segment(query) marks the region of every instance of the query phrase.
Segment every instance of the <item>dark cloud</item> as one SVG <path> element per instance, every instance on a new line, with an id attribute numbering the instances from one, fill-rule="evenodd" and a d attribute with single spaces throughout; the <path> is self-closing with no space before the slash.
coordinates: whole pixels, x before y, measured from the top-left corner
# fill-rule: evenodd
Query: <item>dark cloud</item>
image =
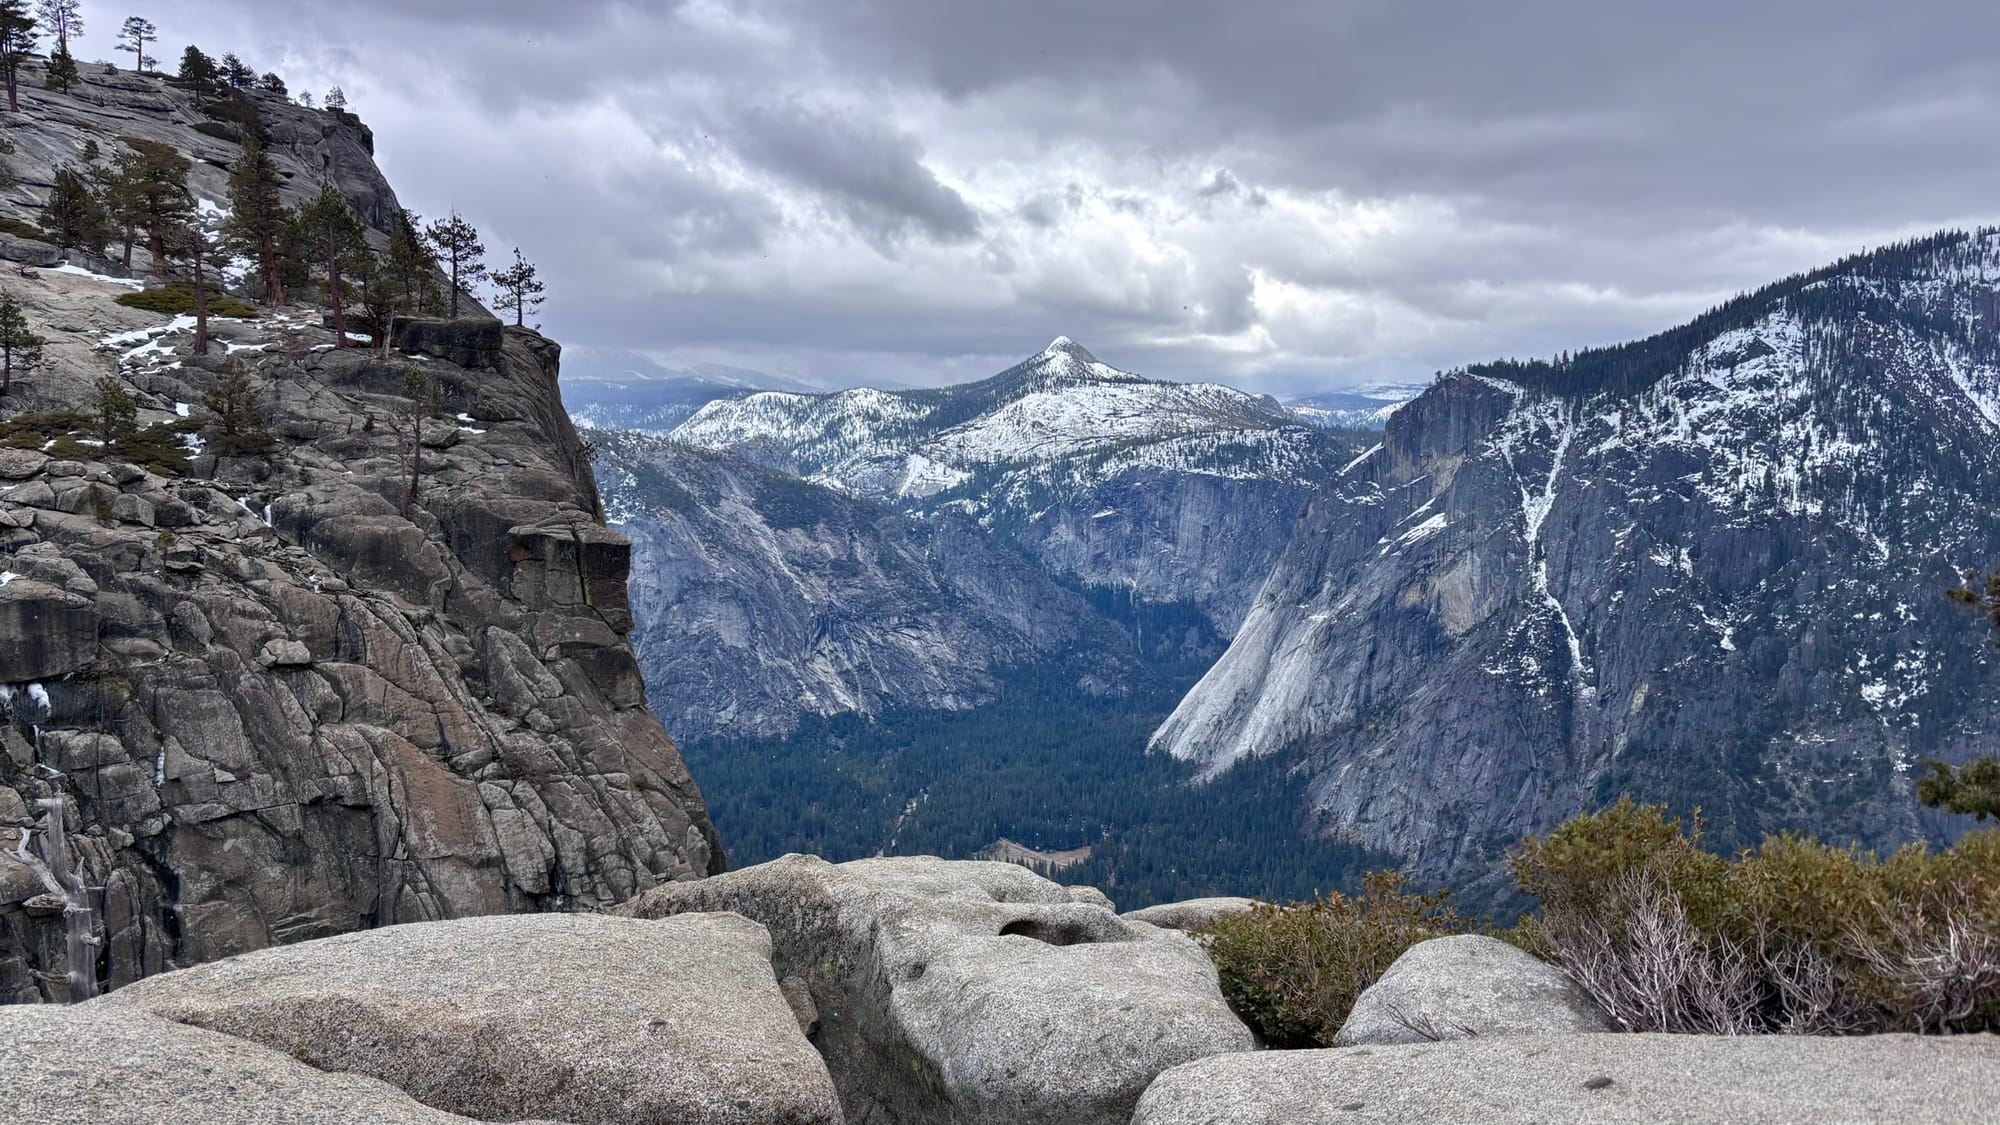
<path id="1" fill-rule="evenodd" d="M 1894 236 L 1993 218 L 2000 192 L 1998 8 L 1966 2 L 1847 0 L 1522 0 L 1241 0 L 573 0 L 557 9 L 537 0 L 178 0 L 157 16 L 169 60 L 186 41 L 235 52 L 309 90 L 340 82 L 376 131 L 383 164 L 409 204 L 431 213 L 455 206 L 540 261 L 554 286 L 547 327 L 573 344 L 840 379 L 927 382 L 978 375 L 1065 332 L 1117 363 L 1172 377 L 1229 377 L 1260 389 L 1424 373 L 1445 364 L 1613 341 L 1662 327 L 1734 292 Z M 108 19 L 89 43 L 110 56 Z"/>
<path id="2" fill-rule="evenodd" d="M 832 207 L 877 241 L 892 243 L 915 227 L 945 242 L 964 242 L 979 233 L 979 219 L 956 191 L 946 186 L 923 163 L 922 145 L 911 135 L 844 113 L 813 109 L 795 102 L 737 108 L 718 126 L 738 155 L 824 197 Z"/>

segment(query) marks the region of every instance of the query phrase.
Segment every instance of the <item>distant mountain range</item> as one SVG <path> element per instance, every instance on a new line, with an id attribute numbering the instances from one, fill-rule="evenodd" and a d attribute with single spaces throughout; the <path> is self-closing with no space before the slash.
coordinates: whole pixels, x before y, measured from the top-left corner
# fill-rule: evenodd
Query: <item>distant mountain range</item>
<path id="1" fill-rule="evenodd" d="M 1301 418 L 1313 424 L 1333 428 L 1381 430 L 1398 409 L 1420 396 L 1428 387 L 1429 383 L 1373 383 L 1345 389 L 1288 397 L 1284 404 Z"/>

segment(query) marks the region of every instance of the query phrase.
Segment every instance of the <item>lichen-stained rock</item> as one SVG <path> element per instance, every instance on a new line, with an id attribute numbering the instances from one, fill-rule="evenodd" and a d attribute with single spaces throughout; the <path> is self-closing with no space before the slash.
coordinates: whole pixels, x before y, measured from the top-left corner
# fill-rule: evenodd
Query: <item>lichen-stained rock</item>
<path id="1" fill-rule="evenodd" d="M 1197 945 L 1182 934 L 1124 923 L 1109 909 L 1016 865 L 914 857 L 865 860 L 836 865 L 808 856 L 792 856 L 706 880 L 660 887 L 619 909 L 638 918 L 664 918 L 692 911 L 733 910 L 770 928 L 780 977 L 805 981 L 817 1020 L 815 1041 L 831 1067 L 848 1120 L 960 1125 L 1123 1125 L 1142 1091 L 1160 1071 L 1191 1059 L 1253 1048 L 1252 1036 L 1222 1001 L 1214 969 Z"/>
<path id="2" fill-rule="evenodd" d="M 731 914 L 690 914 L 655 923 L 598 915 L 532 915 L 398 926 L 252 953 L 150 978 L 93 1002 L 92 1007 L 137 1008 L 168 1019 L 252 1040 L 318 1068 L 380 1078 L 434 1108 L 494 1122 L 536 1117 L 611 1125 L 760 1125 L 767 1122 L 838 1125 L 841 1110 L 825 1065 L 807 1040 L 772 971 L 770 938 L 763 927 Z"/>
<path id="3" fill-rule="evenodd" d="M 59 798 L 92 901 L 105 987 L 239 952 L 394 923 L 609 906 L 659 884 L 718 872 L 724 859 L 698 790 L 643 696 L 627 641 L 625 541 L 603 527 L 587 456 L 561 405 L 558 346 L 530 331 L 479 326 L 478 371 L 432 355 L 339 346 L 317 309 L 293 305 L 211 325 L 217 353 L 193 357 L 191 324 L 114 303 L 132 287 L 82 271 L 43 270 L 9 283 L 35 332 L 47 338 L 47 365 L 17 377 L 0 414 L 71 409 L 114 374 L 137 403 L 140 426 L 208 424 L 204 398 L 225 373 L 246 376 L 273 449 L 254 456 L 221 456 L 214 433 L 174 435 L 198 448 L 178 474 L 91 445 L 0 449 L 0 787 L 24 808 Z M 89 70 L 77 97 L 56 94 L 25 77 L 13 169 L 22 185 L 0 202 L 0 216 L 33 220 L 51 168 L 93 138 L 110 155 L 127 135 L 173 144 L 195 161 L 194 194 L 222 202 L 235 145 L 190 128 L 207 118 L 195 98 L 154 78 Z M 384 223 L 395 199 L 368 157 L 372 140 L 354 118 L 257 98 L 292 202 L 329 173 L 369 222 Z M 0 1001 L 62 999 L 62 920 L 0 901 Z M 436 386 L 438 409 L 420 420 L 403 392 L 412 374 Z M 0 846 L 39 848 L 40 827 L 0 818 Z"/>
<path id="4" fill-rule="evenodd" d="M 1333 1046 L 1410 1043 L 1462 1038 L 1536 1034 L 1611 1032 L 1617 1029 L 1603 1010 L 1560 970 L 1507 943 L 1482 935 L 1456 935 L 1419 942 L 1404 952 L 1380 978 L 1360 993 Z"/>
<path id="5" fill-rule="evenodd" d="M 1711 1036 L 1620 1033 L 1471 1039 L 1412 1045 L 1263 1052 L 1204 1059 L 1166 1072 L 1145 1092 L 1130 1125 L 1405 1125 L 1522 1125 L 1585 1121 L 1595 1125 L 1735 1125 L 1746 1122 L 1823 1122 L 1943 1125 L 1990 1120 L 2000 1100 L 2000 1041 L 1993 1036 Z"/>
<path id="6" fill-rule="evenodd" d="M 327 1073 L 246 1040 L 168 1021 L 143 1013 L 100 1006 L 0 1006 L 0 1106 L 11 1120 L 49 1125 L 156 1125 L 163 1122 L 199 1122 L 203 1125 L 327 1125 L 364 1121 L 378 1125 L 454 1125 L 469 1120 L 429 1108 L 379 1080 L 350 1074 Z"/>

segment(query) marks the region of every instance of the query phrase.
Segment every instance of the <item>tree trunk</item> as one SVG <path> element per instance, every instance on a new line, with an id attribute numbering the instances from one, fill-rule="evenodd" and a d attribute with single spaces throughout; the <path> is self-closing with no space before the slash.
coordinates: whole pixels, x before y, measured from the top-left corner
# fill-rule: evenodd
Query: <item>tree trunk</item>
<path id="1" fill-rule="evenodd" d="M 124 227 L 123 238 L 123 253 L 122 266 L 129 271 L 131 267 L 136 238 L 136 229 L 129 224 Z"/>
<path id="2" fill-rule="evenodd" d="M 199 241 L 201 236 L 197 234 L 197 244 L 194 252 L 193 291 L 193 303 L 196 327 L 192 353 L 200 357 L 209 354 L 208 311 L 204 265 L 205 253 Z"/>
<path id="3" fill-rule="evenodd" d="M 340 283 L 341 279 L 337 259 L 330 257 L 328 261 L 328 283 L 329 297 L 332 305 L 333 329 L 337 336 L 336 347 L 345 348 L 350 345 L 347 337 L 344 304 Z"/>
<path id="4" fill-rule="evenodd" d="M 421 467 L 421 430 L 423 417 L 421 413 L 413 409 L 412 418 L 412 445 L 410 479 L 406 497 L 406 510 L 417 501 L 419 493 L 419 482 Z"/>
<path id="5" fill-rule="evenodd" d="M 167 261 L 164 241 L 164 234 L 158 227 L 148 227 L 148 248 L 153 260 L 153 273 L 156 278 L 164 279 L 167 275 Z"/>
<path id="6" fill-rule="evenodd" d="M 12 370 L 12 362 L 11 347 L 0 347 L 0 398 L 4 398 L 11 392 Z"/>
<path id="7" fill-rule="evenodd" d="M 260 241 L 260 256 L 267 287 L 266 301 L 270 306 L 277 307 L 284 305 L 284 296 L 281 271 L 278 261 L 274 237 L 266 234 Z"/>
<path id="8" fill-rule="evenodd" d="M 18 61 L 13 61 L 5 68 L 5 77 L 7 93 L 11 112 L 19 112 L 18 97 Z"/>
<path id="9" fill-rule="evenodd" d="M 450 278 L 452 289 L 449 307 L 450 319 L 458 319 L 460 290 L 459 281 L 459 260 L 455 251 L 450 258 Z"/>

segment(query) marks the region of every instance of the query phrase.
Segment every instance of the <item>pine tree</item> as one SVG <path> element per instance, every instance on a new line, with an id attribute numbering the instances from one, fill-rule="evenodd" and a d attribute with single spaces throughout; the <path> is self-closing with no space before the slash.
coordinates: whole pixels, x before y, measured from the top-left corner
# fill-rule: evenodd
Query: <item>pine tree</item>
<path id="1" fill-rule="evenodd" d="M 1918 782 L 1917 799 L 1924 805 L 1959 815 L 1969 815 L 1982 823 L 1990 817 L 2000 818 L 2000 760 L 1986 755 L 1956 769 L 1936 760 L 1922 763 L 1932 771 Z"/>
<path id="2" fill-rule="evenodd" d="M 137 407 L 121 381 L 113 376 L 103 376 L 96 383 L 97 399 L 94 411 L 98 438 L 107 448 L 129 440 L 136 433 Z"/>
<path id="3" fill-rule="evenodd" d="M 140 16 L 131 16 L 126 19 L 119 35 L 119 50 L 132 52 L 135 56 L 135 72 L 144 74 L 149 65 L 159 61 L 147 54 L 145 48 L 148 43 L 158 41 L 157 29 L 154 24 Z"/>
<path id="4" fill-rule="evenodd" d="M 406 210 L 399 210 L 391 219 L 389 248 L 383 271 L 385 281 L 395 289 L 398 311 L 414 315 L 441 316 L 444 312 L 442 298 L 435 283 L 440 263 L 423 234 L 420 216 Z"/>
<path id="5" fill-rule="evenodd" d="M 405 502 L 405 511 L 418 500 L 422 466 L 422 429 L 424 421 L 436 414 L 441 398 L 436 381 L 414 367 L 406 373 L 404 393 L 409 405 L 404 410 L 410 430 L 410 473 Z"/>
<path id="6" fill-rule="evenodd" d="M 475 228 L 454 210 L 449 219 L 434 221 L 426 231 L 426 236 L 441 263 L 446 267 L 450 287 L 449 316 L 457 320 L 460 310 L 460 297 L 468 287 L 486 276 L 486 267 L 482 259 L 485 251 Z"/>
<path id="7" fill-rule="evenodd" d="M 501 294 L 501 308 L 511 306 L 516 313 L 516 326 L 524 326 L 525 313 L 539 309 L 544 300 L 545 285 L 538 280 L 536 268 L 522 256 L 517 246 L 514 250 L 514 265 L 492 275 L 492 282 Z"/>
<path id="8" fill-rule="evenodd" d="M 345 94 L 341 87 L 333 86 L 325 95 L 323 101 L 324 107 L 329 110 L 345 110 L 348 104 Z"/>
<path id="9" fill-rule="evenodd" d="M 241 367 L 229 367 L 219 374 L 213 386 L 203 397 L 203 403 L 215 416 L 206 429 L 207 437 L 223 455 L 239 456 L 265 452 L 275 443 L 255 404 L 255 390 L 247 374 Z"/>
<path id="10" fill-rule="evenodd" d="M 280 98 L 287 98 L 289 94 L 288 87 L 283 78 L 274 72 L 266 72 L 258 82 L 258 89 L 262 92 L 274 95 Z"/>
<path id="11" fill-rule="evenodd" d="M 255 70 L 233 53 L 225 53 L 219 65 L 219 77 L 224 84 L 233 90 L 247 90 L 253 87 L 257 78 Z"/>
<path id="12" fill-rule="evenodd" d="M 194 200 L 186 181 L 192 166 L 187 159 L 166 145 L 137 138 L 125 139 L 132 151 L 120 155 L 115 164 L 106 198 L 113 201 L 114 216 L 123 220 L 127 233 L 126 265 L 130 262 L 131 230 L 136 227 L 145 229 L 156 276 L 166 276 L 167 236 L 187 224 L 194 211 Z"/>
<path id="13" fill-rule="evenodd" d="M 215 91 L 221 80 L 221 71 L 216 61 L 193 44 L 185 48 L 176 80 L 198 94 L 206 95 Z"/>
<path id="14" fill-rule="evenodd" d="M 19 303 L 10 293 L 0 292 L 0 399 L 11 393 L 11 385 L 17 371 L 25 373 L 41 365 L 43 339 L 32 332 Z"/>
<path id="15" fill-rule="evenodd" d="M 53 187 L 44 214 L 48 228 L 56 234 L 58 245 L 64 248 L 81 247 L 94 253 L 101 252 L 109 236 L 108 221 L 103 203 L 85 178 L 66 165 L 55 170 Z"/>
<path id="16" fill-rule="evenodd" d="M 70 39 L 83 35 L 84 27 L 80 14 L 81 0 L 37 0 L 37 11 L 41 23 L 48 33 L 55 36 L 58 47 L 66 55 Z"/>
<path id="17" fill-rule="evenodd" d="M 45 87 L 66 94 L 81 78 L 74 59 L 65 46 L 57 46 L 51 54 L 45 77 Z"/>
<path id="18" fill-rule="evenodd" d="M 168 250 L 176 260 L 187 263 L 192 299 L 192 310 L 196 323 L 192 346 L 193 354 L 200 356 L 209 354 L 208 312 L 210 281 L 209 270 L 221 250 L 219 233 L 210 218 L 197 213 L 184 225 L 171 232 L 168 241 Z"/>
<path id="19" fill-rule="evenodd" d="M 343 278 L 354 269 L 359 257 L 366 253 L 365 227 L 345 198 L 331 183 L 324 185 L 319 195 L 301 210 L 293 225 L 292 235 L 299 254 L 325 277 L 328 300 L 332 312 L 337 346 L 348 347 L 345 313 L 347 298 L 342 286 Z"/>
<path id="20" fill-rule="evenodd" d="M 234 251 L 258 261 L 265 287 L 265 303 L 276 307 L 286 300 L 278 252 L 279 241 L 292 216 L 282 202 L 278 170 L 260 140 L 254 136 L 244 139 L 241 153 L 231 172 L 229 187 L 230 212 L 223 233 Z"/>
<path id="21" fill-rule="evenodd" d="M 10 111 L 19 112 L 18 85 L 19 72 L 23 61 L 36 50 L 39 37 L 35 18 L 27 11 L 26 0 L 0 0 L 0 78 L 4 78 Z"/>
<path id="22" fill-rule="evenodd" d="M 315 103 L 313 95 L 310 91 L 302 91 L 298 96 L 297 100 L 299 104 L 305 108 L 311 109 L 315 108 Z"/>

